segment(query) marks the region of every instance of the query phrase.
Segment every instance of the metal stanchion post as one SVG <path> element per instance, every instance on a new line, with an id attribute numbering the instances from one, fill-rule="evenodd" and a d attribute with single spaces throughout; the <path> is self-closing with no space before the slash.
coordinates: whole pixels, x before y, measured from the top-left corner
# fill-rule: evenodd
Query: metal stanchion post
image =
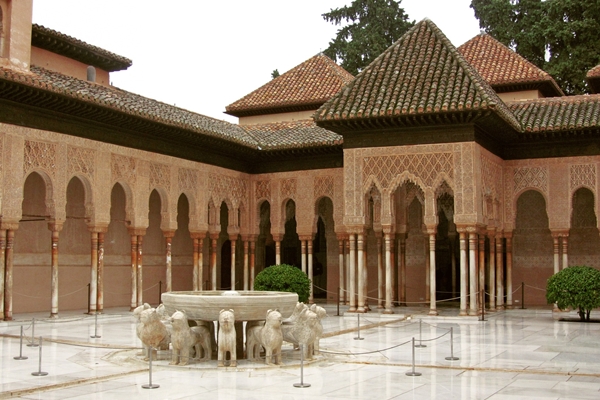
<path id="1" fill-rule="evenodd" d="M 524 288 L 525 287 L 524 282 L 522 282 L 521 289 L 522 294 L 521 299 L 521 309 L 525 309 L 525 305 L 524 296 L 525 295 Z"/>
<path id="2" fill-rule="evenodd" d="M 414 347 L 423 348 L 428 346 L 422 344 L 422 321 L 420 318 L 419 323 L 419 344 L 414 346 Z"/>
<path id="3" fill-rule="evenodd" d="M 337 298 L 337 312 L 336 316 L 340 316 L 340 300 L 341 296 L 340 293 L 341 289 L 342 288 L 338 287 Z"/>
<path id="4" fill-rule="evenodd" d="M 42 338 L 40 335 L 39 340 L 39 368 L 37 372 L 32 372 L 31 375 L 36 376 L 43 376 L 48 375 L 48 372 L 44 372 L 41 370 L 42 356 Z"/>
<path id="5" fill-rule="evenodd" d="M 102 337 L 97 334 L 97 321 L 98 315 L 96 311 L 95 316 L 94 331 L 94 335 L 89 337 L 93 338 L 100 338 Z"/>
<path id="6" fill-rule="evenodd" d="M 300 344 L 301 364 L 300 363 L 301 371 L 301 382 L 299 383 L 294 383 L 293 386 L 299 388 L 303 388 L 310 387 L 311 385 L 307 383 L 304 383 L 303 379 L 303 375 L 304 349 L 304 344 Z"/>
<path id="7" fill-rule="evenodd" d="M 37 347 L 38 345 L 39 344 L 35 343 L 35 338 L 34 334 L 35 328 L 35 318 L 32 318 L 32 332 L 31 343 L 27 344 L 28 347 Z"/>
<path id="8" fill-rule="evenodd" d="M 23 360 L 28 359 L 28 357 L 22 355 L 23 339 L 23 325 L 21 325 L 20 330 L 20 353 L 18 357 L 12 357 L 16 360 Z"/>
<path id="9" fill-rule="evenodd" d="M 148 345 L 147 352 L 148 350 L 149 364 L 149 383 L 147 384 L 142 385 L 142 388 L 147 389 L 153 389 L 158 388 L 161 386 L 160 385 L 152 383 L 152 358 L 153 348 L 149 346 Z"/>
<path id="10" fill-rule="evenodd" d="M 415 345 L 415 339 L 413 336 L 412 341 L 412 370 L 406 373 L 407 376 L 421 376 L 422 374 L 418 372 L 415 372 L 415 350 L 414 350 L 416 346 Z"/>
<path id="11" fill-rule="evenodd" d="M 451 356 L 449 357 L 445 357 L 446 360 L 451 360 L 449 361 L 455 360 L 459 360 L 459 358 L 454 356 L 453 349 L 453 327 L 451 327 L 450 330 L 450 340 Z"/>
<path id="12" fill-rule="evenodd" d="M 364 340 L 364 338 L 361 338 L 360 335 L 360 314 L 357 314 L 358 320 L 358 336 L 353 339 L 356 340 Z"/>

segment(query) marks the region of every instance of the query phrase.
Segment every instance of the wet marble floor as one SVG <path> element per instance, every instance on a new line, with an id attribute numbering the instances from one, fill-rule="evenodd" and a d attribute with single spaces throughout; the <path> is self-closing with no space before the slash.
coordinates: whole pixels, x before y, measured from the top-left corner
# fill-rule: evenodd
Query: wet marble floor
<path id="1" fill-rule="evenodd" d="M 282 367 L 268 367 L 261 363 L 241 360 L 236 368 L 216 368 L 216 361 L 179 366 L 168 366 L 169 352 L 160 352 L 152 367 L 152 382 L 161 386 L 155 389 L 143 389 L 150 379 L 148 364 L 138 355 L 141 345 L 135 334 L 135 322 L 126 309 L 111 309 L 96 318 L 77 312 L 62 313 L 58 319 L 48 320 L 41 314 L 16 315 L 16 321 L 0 322 L 0 398 L 51 399 L 289 399 L 479 399 L 505 400 L 528 399 L 600 399 L 600 323 L 578 323 L 576 313 L 554 313 L 550 310 L 509 310 L 486 314 L 484 322 L 475 317 L 458 317 L 456 309 L 442 309 L 439 317 L 428 317 L 426 309 L 398 307 L 395 315 L 379 315 L 376 310 L 360 316 L 346 313 L 336 317 L 336 306 L 327 306 L 329 317 L 323 320 L 325 336 L 321 341 L 321 354 L 301 367 L 300 355 L 289 345 L 284 346 Z M 39 359 L 39 347 L 26 346 L 41 336 L 43 340 L 41 366 Z M 20 351 L 20 326 L 24 329 L 24 345 Z M 311 387 L 297 388 L 294 383 L 308 383 Z M 14 360 L 21 352 L 28 360 Z M 31 374 L 40 371 L 49 373 L 43 377 Z M 573 321 L 558 320 L 557 315 Z M 459 360 L 446 360 L 453 355 Z M 419 376 L 407 375 L 415 371 Z"/>

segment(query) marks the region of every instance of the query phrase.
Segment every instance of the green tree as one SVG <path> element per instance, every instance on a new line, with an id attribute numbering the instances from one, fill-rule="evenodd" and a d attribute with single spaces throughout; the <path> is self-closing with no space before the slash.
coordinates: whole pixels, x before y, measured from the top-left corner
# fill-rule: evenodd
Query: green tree
<path id="1" fill-rule="evenodd" d="M 321 14 L 325 21 L 342 26 L 337 32 L 336 37 L 330 41 L 329 46 L 323 53 L 337 62 L 341 62 L 341 66 L 349 72 L 356 75 L 365 67 L 397 40 L 414 25 L 414 21 L 409 21 L 408 16 L 400 6 L 401 1 L 387 0 L 353 0 L 351 5 L 331 10 L 327 13 Z"/>
<path id="2" fill-rule="evenodd" d="M 483 30 L 553 76 L 566 94 L 579 94 L 588 92 L 585 76 L 587 71 L 600 63 L 600 41 L 596 40 L 600 27 L 600 1 L 596 0 L 471 0 L 471 6 Z"/>
<path id="3" fill-rule="evenodd" d="M 293 292 L 297 293 L 300 302 L 307 302 L 309 297 L 311 282 L 306 275 L 298 268 L 294 266 L 285 264 L 280 264 L 271 266 L 266 268 L 257 275 L 254 281 L 254 290 L 267 291 L 274 291 Z"/>
<path id="4" fill-rule="evenodd" d="M 273 70 L 271 74 L 271 78 L 274 79 L 280 76 L 280 74 L 278 70 L 279 69 L 274 69 L 276 70 Z"/>
<path id="5" fill-rule="evenodd" d="M 550 277 L 547 282 L 546 294 L 546 298 L 549 304 L 556 303 L 559 308 L 564 309 L 570 307 L 578 309 L 578 313 L 582 321 L 589 321 L 591 310 L 600 306 L 600 270 L 586 266 L 573 266 L 564 269 Z"/>

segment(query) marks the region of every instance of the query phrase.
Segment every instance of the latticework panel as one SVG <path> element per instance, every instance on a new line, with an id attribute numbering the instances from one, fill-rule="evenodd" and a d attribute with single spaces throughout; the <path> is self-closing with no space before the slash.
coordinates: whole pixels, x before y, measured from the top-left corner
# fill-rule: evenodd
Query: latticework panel
<path id="1" fill-rule="evenodd" d="M 288 198 L 295 199 L 296 195 L 297 181 L 294 177 L 290 179 L 285 179 L 281 181 L 280 191 L 280 195 L 282 199 Z"/>
<path id="2" fill-rule="evenodd" d="M 69 175 L 83 174 L 93 179 L 94 175 L 94 167 L 95 151 L 90 149 L 69 146 L 67 149 L 67 161 L 68 165 L 67 166 Z"/>
<path id="3" fill-rule="evenodd" d="M 452 179 L 454 175 L 453 160 L 452 153 L 446 152 L 441 153 L 392 155 L 384 156 L 365 157 L 363 171 L 363 182 L 367 181 L 368 177 L 373 176 L 375 177 L 383 189 L 388 189 L 391 181 L 395 176 L 404 171 L 409 171 L 419 178 L 427 187 L 432 187 L 441 172 L 445 172 Z"/>
<path id="4" fill-rule="evenodd" d="M 112 154 L 111 161 L 111 168 L 113 180 L 121 180 L 134 184 L 136 180 L 136 162 L 134 158 L 120 155 L 116 154 Z"/>
<path id="5" fill-rule="evenodd" d="M 149 185 L 150 189 L 160 187 L 170 191 L 170 168 L 166 165 L 155 163 L 150 163 L 150 174 Z"/>
<path id="6" fill-rule="evenodd" d="M 270 200 L 271 198 L 271 181 L 269 180 L 259 180 L 261 181 L 256 181 L 255 188 L 255 195 L 256 199 L 265 199 Z"/>
<path id="7" fill-rule="evenodd" d="M 38 168 L 43 169 L 48 175 L 53 176 L 57 167 L 56 154 L 57 153 L 56 144 L 42 142 L 38 142 L 26 140 L 25 142 L 24 167 L 23 165 L 25 175 L 33 169 Z"/>
<path id="8" fill-rule="evenodd" d="M 314 181 L 314 198 L 317 199 L 322 196 L 326 196 L 333 200 L 334 196 L 334 180 L 333 176 L 324 176 L 322 177 L 316 177 Z"/>

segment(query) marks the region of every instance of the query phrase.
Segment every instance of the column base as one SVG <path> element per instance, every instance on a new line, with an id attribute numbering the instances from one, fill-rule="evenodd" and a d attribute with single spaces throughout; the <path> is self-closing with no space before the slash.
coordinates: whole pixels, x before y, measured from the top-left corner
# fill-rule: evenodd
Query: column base
<path id="1" fill-rule="evenodd" d="M 380 305 L 377 306 L 377 309 L 384 309 L 384 306 L 380 304 Z"/>
<path id="2" fill-rule="evenodd" d="M 11 321 L 14 319 L 10 316 L 5 316 L 4 319 L 4 321 Z"/>
<path id="3" fill-rule="evenodd" d="M 469 310 L 468 313 L 469 316 L 476 316 L 480 314 L 475 310 Z"/>
<path id="4" fill-rule="evenodd" d="M 390 309 L 386 309 L 382 311 L 382 314 L 394 314 L 394 311 Z"/>
<path id="5" fill-rule="evenodd" d="M 467 316 L 468 314 L 466 310 L 461 309 L 459 313 L 459 316 Z"/>
<path id="6" fill-rule="evenodd" d="M 58 313 L 50 313 L 50 318 L 53 319 L 57 319 L 58 317 Z"/>
<path id="7" fill-rule="evenodd" d="M 348 312 L 352 312 L 353 313 L 357 312 L 357 310 L 355 306 L 350 306 L 350 309 L 349 307 Z"/>
<path id="8" fill-rule="evenodd" d="M 365 313 L 367 312 L 365 308 L 363 306 L 359 306 L 356 311 L 358 313 Z"/>
<path id="9" fill-rule="evenodd" d="M 429 311 L 428 315 L 432 316 L 436 316 L 440 314 L 436 311 L 438 310 L 433 309 Z"/>

